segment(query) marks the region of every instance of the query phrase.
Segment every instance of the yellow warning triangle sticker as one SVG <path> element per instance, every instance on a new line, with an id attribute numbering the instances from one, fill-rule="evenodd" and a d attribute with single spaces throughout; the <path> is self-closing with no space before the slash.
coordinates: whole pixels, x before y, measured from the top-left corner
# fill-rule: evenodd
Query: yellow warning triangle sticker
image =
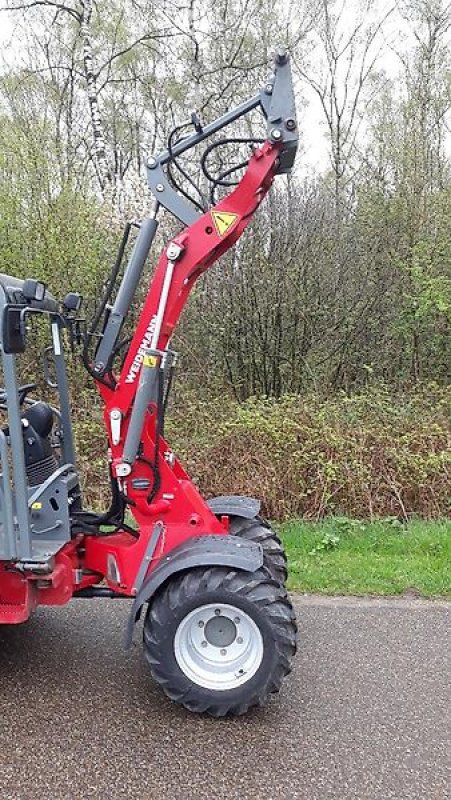
<path id="1" fill-rule="evenodd" d="M 238 214 L 229 212 L 221 211 L 212 211 L 211 213 L 214 224 L 217 232 L 219 236 L 224 236 L 234 224 L 238 218 Z"/>

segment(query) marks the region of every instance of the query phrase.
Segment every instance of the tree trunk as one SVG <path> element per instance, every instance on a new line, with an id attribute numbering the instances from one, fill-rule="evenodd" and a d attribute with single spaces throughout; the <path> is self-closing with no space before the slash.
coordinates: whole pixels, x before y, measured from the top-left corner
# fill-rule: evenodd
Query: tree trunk
<path id="1" fill-rule="evenodd" d="M 94 161 L 101 192 L 105 193 L 106 188 L 112 184 L 112 177 L 106 153 L 104 128 L 99 108 L 98 93 L 93 63 L 93 53 L 90 35 L 90 29 L 92 13 L 92 0 L 83 0 L 83 9 L 80 27 L 80 33 L 83 44 L 83 59 L 93 138 L 93 149 Z"/>

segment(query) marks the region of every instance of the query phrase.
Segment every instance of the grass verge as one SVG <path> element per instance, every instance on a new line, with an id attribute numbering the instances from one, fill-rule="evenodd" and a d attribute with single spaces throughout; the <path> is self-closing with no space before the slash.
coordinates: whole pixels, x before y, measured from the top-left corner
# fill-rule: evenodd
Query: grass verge
<path id="1" fill-rule="evenodd" d="M 279 528 L 288 556 L 290 572 L 288 586 L 293 590 L 331 594 L 359 595 L 363 594 L 394 595 L 413 590 L 424 597 L 445 596 L 451 597 L 451 522 L 415 520 L 403 525 L 396 518 L 369 523 L 345 518 L 332 518 L 317 524 L 300 521 L 292 521 L 281 524 Z"/>

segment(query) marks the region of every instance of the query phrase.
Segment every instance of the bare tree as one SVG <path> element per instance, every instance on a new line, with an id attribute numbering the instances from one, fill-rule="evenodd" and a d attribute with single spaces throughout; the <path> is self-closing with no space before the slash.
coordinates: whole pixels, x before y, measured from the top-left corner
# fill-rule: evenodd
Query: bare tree
<path id="1" fill-rule="evenodd" d="M 357 140 L 362 126 L 362 103 L 368 104 L 380 89 L 381 83 L 374 72 L 382 51 L 384 26 L 394 10 L 394 5 L 379 12 L 379 16 L 375 18 L 372 12 L 373 3 L 369 0 L 343 1 L 338 8 L 336 0 L 320 0 L 317 19 L 311 37 L 312 55 L 315 61 L 309 66 L 297 61 L 298 74 L 312 89 L 320 102 L 329 135 L 331 165 L 333 173 L 336 210 L 339 215 L 343 209 L 343 191 L 350 178 L 349 174 Z"/>
<path id="2" fill-rule="evenodd" d="M 21 12 L 26 15 L 37 9 L 48 13 L 48 25 L 50 29 L 57 25 L 61 16 L 74 23 L 82 42 L 84 74 L 91 124 L 93 159 L 100 188 L 102 192 L 112 180 L 111 172 L 106 155 L 104 126 L 100 109 L 91 37 L 92 9 L 92 0 L 77 0 L 73 5 L 45 0 L 34 0 L 24 3 L 11 1 L 7 7 L 10 11 Z M 52 73 L 55 65 L 52 61 L 49 46 L 44 51 L 49 72 Z"/>

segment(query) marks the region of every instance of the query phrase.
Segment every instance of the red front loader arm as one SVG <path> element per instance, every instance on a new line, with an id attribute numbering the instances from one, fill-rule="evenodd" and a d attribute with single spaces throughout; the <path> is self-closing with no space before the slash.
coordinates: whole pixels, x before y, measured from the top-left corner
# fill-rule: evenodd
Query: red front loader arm
<path id="1" fill-rule="evenodd" d="M 162 351 L 166 349 L 194 284 L 198 277 L 209 268 L 234 245 L 252 219 L 255 212 L 273 182 L 280 146 L 266 142 L 251 158 L 245 174 L 236 189 L 173 239 L 172 243 L 180 248 L 180 254 L 176 260 L 161 324 L 161 329 L 156 348 Z M 163 286 L 168 267 L 170 244 L 161 255 L 150 287 L 126 358 L 113 391 L 99 383 L 99 387 L 108 409 L 118 407 L 124 416 L 129 415 L 136 393 L 138 370 L 133 371 L 133 365 L 140 353 L 141 346 L 156 317 Z M 224 233 L 218 232 L 217 218 L 226 220 Z M 114 453 L 120 459 L 120 448 Z"/>
<path id="2" fill-rule="evenodd" d="M 104 576 L 116 592 L 135 595 L 151 567 L 184 542 L 195 537 L 228 533 L 228 518 L 214 515 L 159 431 L 159 403 L 157 387 L 162 380 L 171 337 L 196 279 L 234 245 L 249 223 L 269 189 L 276 174 L 291 170 L 297 141 L 288 57 L 279 54 L 273 84 L 267 84 L 264 99 L 256 98 L 226 116 L 226 123 L 260 103 L 268 120 L 268 138 L 251 156 L 244 174 L 235 189 L 199 217 L 196 213 L 193 221 L 169 243 L 159 260 L 129 349 L 119 374 L 109 371 L 109 380 L 105 380 L 107 358 L 98 356 L 106 349 L 98 348 L 95 368 L 100 376 L 97 385 L 105 404 L 104 416 L 109 440 L 112 476 L 136 521 L 139 533 L 137 538 L 125 530 L 105 537 L 86 536 L 83 568 Z M 177 207 L 178 198 L 168 193 L 167 208 Z M 207 127 L 193 137 L 195 143 L 209 135 Z M 104 329 L 104 340 L 112 336 L 111 330 L 120 319 Z M 180 210 L 179 219 L 189 219 L 188 211 Z M 171 190 L 160 183 L 156 185 L 156 191 Z M 160 163 L 170 160 L 166 153 Z M 188 149 L 182 139 L 182 149 Z M 153 158 L 152 169 L 158 163 Z M 216 125 L 213 132 L 224 125 Z"/>
<path id="3" fill-rule="evenodd" d="M 159 550 L 152 555 L 156 560 L 193 535 L 224 533 L 224 526 L 211 511 L 164 439 L 159 441 L 160 489 L 149 504 L 147 481 L 151 478 L 155 449 L 156 408 L 154 404 L 149 406 L 141 438 L 141 454 L 132 465 L 124 465 L 123 454 L 134 401 L 139 385 L 139 374 L 146 350 L 146 336 L 156 318 L 163 286 L 169 265 L 168 247 L 161 256 L 144 304 L 142 312 L 126 358 L 114 388 L 97 383 L 105 403 L 104 415 L 109 437 L 115 475 L 122 483 L 123 491 L 131 501 L 130 509 L 139 527 L 140 537 L 136 542 L 129 534 L 87 539 L 86 567 L 108 575 L 108 556 L 115 556 L 123 590 L 133 593 L 135 579 L 154 525 L 160 518 L 164 525 L 165 535 L 160 537 Z M 246 173 L 234 191 L 172 240 L 180 249 L 180 256 L 175 260 L 156 350 L 165 351 L 196 279 L 235 243 L 251 219 L 274 179 L 279 145 L 265 143 L 251 158 Z M 121 413 L 120 440 L 114 445 L 111 433 L 111 412 Z M 230 226 L 221 236 L 215 221 L 222 211 L 231 216 L 223 217 Z"/>

